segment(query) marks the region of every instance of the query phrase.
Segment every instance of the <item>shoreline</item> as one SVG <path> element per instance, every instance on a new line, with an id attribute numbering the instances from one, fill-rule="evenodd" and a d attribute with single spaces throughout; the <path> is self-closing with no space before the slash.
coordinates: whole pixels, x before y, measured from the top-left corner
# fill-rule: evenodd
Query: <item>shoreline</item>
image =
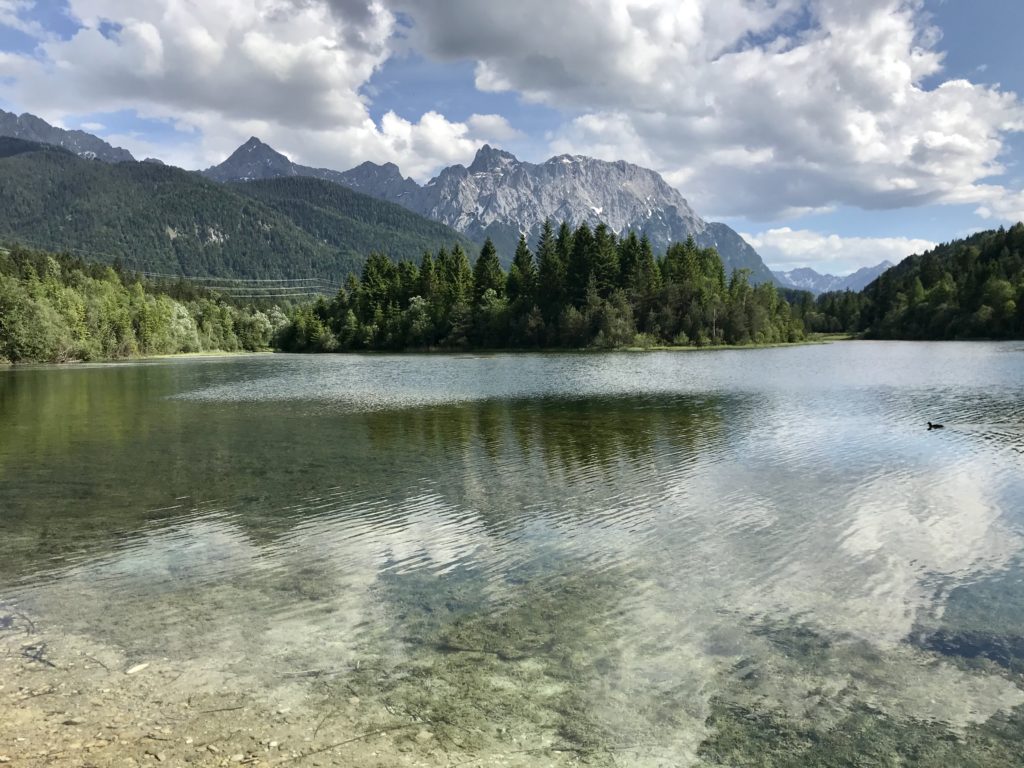
<path id="1" fill-rule="evenodd" d="M 245 357 L 284 354 L 307 356 L 330 355 L 413 355 L 417 356 L 469 354 L 476 355 L 519 354 L 604 354 L 650 352 L 688 352 L 765 349 L 794 347 L 859 340 L 860 337 L 847 334 L 823 334 L 795 342 L 756 343 L 735 345 L 679 346 L 673 345 L 569 348 L 545 347 L 528 349 L 522 348 L 472 348 L 458 349 L 436 348 L 392 350 L 376 349 L 354 350 L 331 352 L 288 352 L 276 349 L 253 351 L 218 351 L 186 352 L 91 360 L 78 360 L 62 362 L 29 361 L 13 363 L 0 357 L 0 368 L 15 369 L 37 366 L 60 367 L 131 364 L 152 361 Z"/>
<path id="2" fill-rule="evenodd" d="M 470 348 L 458 349 L 436 348 L 395 350 L 373 349 L 326 352 L 288 352 L 276 349 L 253 351 L 215 351 L 172 353 L 119 358 L 57 362 L 30 361 L 13 363 L 0 357 L 0 370 L 12 370 L 36 367 L 116 366 L 161 361 L 269 356 L 283 354 L 300 356 L 389 355 L 404 355 L 422 357 L 437 355 L 492 355 L 612 354 L 658 352 L 688 353 L 693 352 L 738 351 L 787 348 L 830 344 L 840 342 L 869 341 L 918 343 L 969 343 L 1020 342 L 1020 339 L 875 339 L 854 334 L 837 333 L 833 334 L 816 334 L 801 341 L 758 344 L 687 346 L 659 345 L 645 347 L 641 346 L 568 348 L 548 347 L 528 349 L 520 348 Z"/>
<path id="3" fill-rule="evenodd" d="M 12 362 L 0 357 L 0 369 L 20 369 L 40 366 L 51 367 L 69 368 L 79 366 L 94 366 L 123 365 L 165 360 L 228 358 L 277 354 L 276 350 L 244 351 L 212 351 L 171 353 L 115 358 L 107 358 L 91 360 L 74 360 L 62 362 L 30 361 Z"/>

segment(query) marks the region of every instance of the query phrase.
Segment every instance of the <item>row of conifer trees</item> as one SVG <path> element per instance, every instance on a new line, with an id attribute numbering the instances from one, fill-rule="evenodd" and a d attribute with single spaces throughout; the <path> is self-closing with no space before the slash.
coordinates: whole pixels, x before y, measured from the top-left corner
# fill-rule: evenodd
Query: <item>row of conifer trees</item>
<path id="1" fill-rule="evenodd" d="M 557 230 L 547 221 L 533 253 L 522 236 L 509 269 L 505 272 L 489 239 L 473 265 L 461 246 L 424 254 L 419 264 L 407 260 L 396 264 L 381 254 L 370 255 L 359 277 L 351 276 L 335 297 L 296 309 L 279 342 L 283 349 L 295 351 L 327 351 L 361 349 L 596 347 L 788 343 L 804 337 L 803 323 L 771 284 L 751 285 L 746 269 L 728 275 L 715 249 L 699 248 L 692 239 L 671 245 L 662 257 L 656 257 L 648 239 L 631 232 L 620 239 L 604 224 L 591 229 L 586 223 L 573 230 L 564 222 Z"/>

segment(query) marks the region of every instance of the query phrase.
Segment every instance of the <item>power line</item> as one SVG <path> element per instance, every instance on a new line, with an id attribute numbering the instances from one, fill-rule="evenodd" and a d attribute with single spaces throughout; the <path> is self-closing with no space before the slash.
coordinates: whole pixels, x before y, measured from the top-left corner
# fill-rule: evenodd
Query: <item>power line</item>
<path id="1" fill-rule="evenodd" d="M 325 285 L 330 284 L 326 280 L 319 278 L 260 279 L 201 276 L 196 276 L 180 274 L 155 272 L 136 270 L 139 274 L 150 277 L 158 277 L 176 279 L 187 279 L 197 281 L 215 282 L 252 283 L 315 283 L 319 285 Z"/>
<path id="2" fill-rule="evenodd" d="M 320 297 L 324 295 L 322 293 L 314 292 L 316 293 L 296 294 L 283 294 L 279 295 L 273 294 L 261 294 L 247 295 L 243 294 L 239 295 L 231 295 L 230 298 L 235 299 L 251 299 L 255 298 L 260 299 L 274 299 L 297 298 L 303 298 Z"/>
<path id="3" fill-rule="evenodd" d="M 296 285 L 249 285 L 241 284 L 231 285 L 213 284 L 194 279 L 187 279 L 191 285 L 227 294 L 242 291 L 248 291 L 264 293 L 268 292 L 277 293 L 299 293 L 303 292 L 326 293 L 332 294 L 337 292 L 338 288 L 334 286 L 310 284 Z"/>
<path id="4" fill-rule="evenodd" d="M 267 284 L 266 290 L 310 289 L 309 295 L 323 295 L 337 292 L 339 287 L 322 278 L 253 279 L 204 276 L 156 272 L 131 268 L 133 272 L 144 277 L 187 281 L 208 290 L 226 293 L 233 298 L 276 298 L 276 295 L 239 296 L 228 292 L 232 290 L 262 290 L 258 284 Z M 109 260 L 146 266 L 146 261 L 137 256 L 125 255 L 67 246 L 55 246 L 18 236 L 4 238 L 37 248 L 54 252 L 65 252 L 105 257 Z M 215 285 L 215 283 L 236 283 L 240 285 Z M 284 295 L 298 298 L 299 293 Z"/>

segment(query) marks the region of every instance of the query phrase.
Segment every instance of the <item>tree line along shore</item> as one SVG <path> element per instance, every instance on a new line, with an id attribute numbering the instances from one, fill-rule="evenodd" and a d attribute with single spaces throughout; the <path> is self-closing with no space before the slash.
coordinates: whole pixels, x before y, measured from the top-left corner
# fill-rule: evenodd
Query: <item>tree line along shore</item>
<path id="1" fill-rule="evenodd" d="M 0 251 L 0 359 L 12 362 L 66 362 L 214 351 L 258 351 L 327 352 L 365 350 L 560 349 L 686 346 L 702 347 L 796 343 L 820 333 L 914 339 L 1024 338 L 1024 225 L 976 234 L 904 260 L 861 291 L 814 295 L 764 283 L 752 285 L 745 269 L 728 274 L 714 249 L 697 247 L 692 238 L 656 257 L 647 239 L 632 232 L 620 238 L 604 226 L 547 224 L 534 251 L 521 238 L 509 269 L 503 270 L 494 246 L 487 240 L 473 262 L 461 243 L 397 263 L 377 252 L 368 256 L 358 276 L 350 273 L 335 295 L 314 300 L 245 298 L 196 285 L 184 279 L 153 280 L 122 267 L 13 245 Z"/>

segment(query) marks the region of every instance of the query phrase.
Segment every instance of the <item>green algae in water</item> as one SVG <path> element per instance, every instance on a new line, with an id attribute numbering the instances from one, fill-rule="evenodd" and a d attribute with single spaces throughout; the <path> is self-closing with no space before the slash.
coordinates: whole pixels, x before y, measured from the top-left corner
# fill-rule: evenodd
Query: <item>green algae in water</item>
<path id="1" fill-rule="evenodd" d="M 527 743 L 567 752 L 592 752 L 608 744 L 608 725 L 592 722 L 593 709 L 582 696 L 589 680 L 600 674 L 602 661 L 593 654 L 602 647 L 593 633 L 600 631 L 596 620 L 621 598 L 622 581 L 609 573 L 600 578 L 568 574 L 543 587 L 521 584 L 513 601 L 491 612 L 483 609 L 485 602 L 473 587 L 474 581 L 458 577 L 442 591 L 416 589 L 423 579 L 413 576 L 391 577 L 389 589 L 395 591 L 402 627 L 416 627 L 417 635 L 406 637 L 407 656 L 381 674 L 380 660 L 367 662 L 367 672 L 355 674 L 336 688 L 336 696 L 343 699 L 351 686 L 385 702 L 388 709 L 413 714 L 434 725 L 437 738 L 465 749 L 494 749 L 495 744 Z"/>
<path id="2" fill-rule="evenodd" d="M 708 723 L 715 735 L 701 743 L 699 754 L 705 765 L 759 768 L 846 768 L 851 766 L 953 766 L 960 768 L 1008 768 L 1024 764 L 1024 707 L 1007 714 L 997 714 L 983 724 L 970 726 L 963 734 L 955 734 L 939 724 L 916 720 L 897 720 L 862 704 L 854 708 L 833 728 L 826 730 L 796 726 L 783 715 L 732 705 L 716 699 Z"/>
<path id="3" fill-rule="evenodd" d="M 78 633 L 134 659 L 190 659 L 212 685 L 309 697 L 324 722 L 337 717 L 356 734 L 401 724 L 394 737 L 411 761 L 448 765 L 447 756 L 524 765 L 1015 765 L 1024 696 L 1018 663 L 1024 524 L 1017 509 L 1024 480 L 1010 405 L 1021 400 L 1024 367 L 993 345 L 865 345 L 847 347 L 680 356 L 520 356 L 489 361 L 458 358 L 269 358 L 214 366 L 33 372 L 11 388 L 0 382 L 0 594 L 56 630 Z M 938 436 L 921 431 L 920 414 L 941 406 L 948 429 Z M 1002 419 L 999 431 L 964 423 L 978 417 Z"/>

